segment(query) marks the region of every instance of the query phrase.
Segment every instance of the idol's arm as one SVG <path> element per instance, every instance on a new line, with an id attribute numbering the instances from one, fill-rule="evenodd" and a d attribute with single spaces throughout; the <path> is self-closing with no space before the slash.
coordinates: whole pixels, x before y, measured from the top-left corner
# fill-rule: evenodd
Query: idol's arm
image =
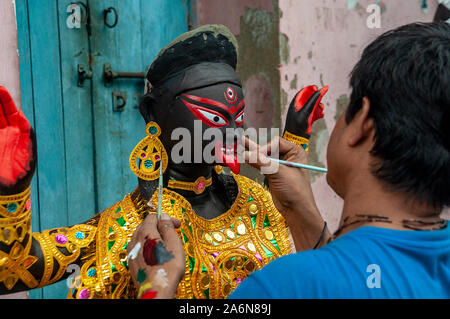
<path id="1" fill-rule="evenodd" d="M 31 233 L 30 188 L 28 187 L 24 192 L 14 195 L 0 196 L 0 294 L 4 294 L 38 288 L 46 286 L 66 278 L 81 268 L 83 256 L 89 254 L 95 246 L 95 236 L 97 227 L 97 218 L 95 217 L 86 223 L 70 227 L 57 228 L 37 233 Z"/>
<path id="2" fill-rule="evenodd" d="M 5 87 L 0 87 L 0 294 L 10 293 L 45 286 L 67 277 L 71 274 L 65 272 L 70 264 L 80 264 L 81 258 L 84 254 L 89 252 L 89 248 L 94 242 L 96 227 L 96 218 L 83 225 L 79 225 L 69 228 L 61 228 L 45 231 L 41 233 L 31 233 L 31 226 L 30 183 L 33 175 L 36 162 L 36 145 L 34 132 L 23 113 L 17 110 L 14 102 Z"/>
<path id="3" fill-rule="evenodd" d="M 309 140 L 312 133 L 312 126 L 315 121 L 324 117 L 324 112 L 323 114 L 324 107 L 321 101 L 328 90 L 328 86 L 325 87 L 319 90 L 316 86 L 308 86 L 298 92 L 292 101 L 289 107 L 286 119 L 284 132 L 283 134 L 283 138 L 293 143 L 308 152 Z"/>

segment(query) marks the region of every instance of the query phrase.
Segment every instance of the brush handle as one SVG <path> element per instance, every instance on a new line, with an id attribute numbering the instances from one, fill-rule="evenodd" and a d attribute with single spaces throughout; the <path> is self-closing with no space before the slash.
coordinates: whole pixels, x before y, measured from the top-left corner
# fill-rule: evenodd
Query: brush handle
<path id="1" fill-rule="evenodd" d="M 161 158 L 160 167 L 160 173 L 158 187 L 158 198 L 157 215 L 157 219 L 160 220 L 162 211 L 162 202 L 163 184 L 163 173 L 162 169 L 163 165 L 162 160 Z"/>
<path id="2" fill-rule="evenodd" d="M 329 171 L 325 168 L 318 167 L 309 165 L 296 163 L 272 158 L 269 159 L 280 164 L 291 167 L 300 168 L 306 169 L 319 172 L 326 173 Z"/>

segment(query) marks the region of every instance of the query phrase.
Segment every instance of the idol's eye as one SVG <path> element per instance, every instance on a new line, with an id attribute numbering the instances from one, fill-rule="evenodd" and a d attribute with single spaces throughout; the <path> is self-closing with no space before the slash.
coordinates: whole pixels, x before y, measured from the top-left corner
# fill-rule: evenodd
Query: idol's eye
<path id="1" fill-rule="evenodd" d="M 216 125 L 218 125 L 222 126 L 228 124 L 228 121 L 220 114 L 216 112 L 206 111 L 208 110 L 198 108 L 197 111 L 205 118 Z"/>
<path id="2" fill-rule="evenodd" d="M 229 86 L 224 94 L 226 101 L 231 104 L 235 104 L 237 100 L 237 96 L 234 90 L 230 87 Z"/>
<path id="3" fill-rule="evenodd" d="M 228 88 L 227 90 L 227 94 L 230 99 L 234 99 L 235 94 L 232 88 Z"/>
<path id="4" fill-rule="evenodd" d="M 235 119 L 236 124 L 241 125 L 243 124 L 244 118 L 244 114 L 245 114 L 243 110 Z"/>
<path id="5" fill-rule="evenodd" d="M 181 100 L 188 108 L 196 118 L 200 120 L 206 125 L 210 127 L 216 127 L 216 128 L 225 126 L 229 124 L 228 120 L 224 116 L 218 112 L 189 102 L 183 99 Z"/>

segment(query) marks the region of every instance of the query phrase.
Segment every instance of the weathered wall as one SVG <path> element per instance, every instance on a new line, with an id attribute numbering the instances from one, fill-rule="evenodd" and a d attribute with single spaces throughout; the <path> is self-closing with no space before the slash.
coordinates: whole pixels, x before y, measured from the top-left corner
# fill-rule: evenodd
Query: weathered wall
<path id="1" fill-rule="evenodd" d="M 348 76 L 365 46 L 382 33 L 398 26 L 416 21 L 432 21 L 437 5 L 437 0 L 429 0 L 427 13 L 423 12 L 417 0 L 385 0 L 381 2 L 384 8 L 381 17 L 381 29 L 369 29 L 366 22 L 370 14 L 366 12 L 367 5 L 377 3 L 376 0 L 203 0 L 197 0 L 195 9 L 196 25 L 212 23 L 226 25 L 237 37 L 240 49 L 239 54 L 238 72 L 243 82 L 246 96 L 246 125 L 257 128 L 273 126 L 279 128 L 283 126 L 287 107 L 297 91 L 309 84 L 330 85 L 330 90 L 324 100 L 326 108 L 325 119 L 317 122 L 314 126 L 309 158 L 311 165 L 326 166 L 326 150 L 329 137 L 336 120 L 348 104 L 350 93 L 348 82 Z M 342 207 L 342 200 L 328 187 L 324 174 L 312 173 L 313 188 L 320 210 L 332 229 L 336 229 Z M 243 174 L 261 181 L 261 177 L 256 171 L 245 166 L 243 170 Z"/>
<path id="2" fill-rule="evenodd" d="M 312 138 L 309 158 L 312 165 L 324 166 L 326 162 L 326 151 L 328 140 L 336 120 L 348 104 L 350 93 L 348 81 L 350 72 L 358 60 L 365 46 L 383 32 L 401 25 L 417 21 L 432 21 L 437 5 L 437 1 L 433 0 L 428 1 L 429 8 L 426 14 L 422 11 L 417 0 L 384 0 L 385 8 L 384 12 L 381 16 L 381 29 L 369 29 L 365 23 L 370 14 L 366 12 L 367 5 L 378 2 L 373 0 L 359 0 L 357 7 L 348 10 L 346 0 L 279 0 L 281 44 L 281 52 L 285 52 L 280 70 L 281 74 L 281 101 L 282 117 L 284 118 L 290 101 L 298 90 L 307 85 L 314 84 L 323 86 L 328 84 L 331 88 L 324 99 L 325 111 L 325 119 L 317 122 L 313 129 L 314 134 Z M 332 230 L 336 229 L 342 206 L 342 201 L 332 191 L 327 184 L 324 176 L 320 174 L 313 174 L 313 188 L 319 208 L 324 217 L 329 223 Z"/>
<path id="3" fill-rule="evenodd" d="M 14 3 L 10 0 L 0 1 L 0 58 L 0 85 L 1 85 L 7 88 L 18 105 L 20 104 L 20 91 L 19 68 L 17 33 Z"/>
<path id="4" fill-rule="evenodd" d="M 197 0 L 195 6 L 196 25 L 213 24 L 222 24 L 227 26 L 237 38 L 239 51 L 237 71 L 243 83 L 246 99 L 246 127 L 261 128 L 281 127 L 280 90 L 279 57 L 280 48 L 279 41 L 279 18 L 278 1 L 266 0 Z M 245 175 L 262 182 L 262 176 L 255 170 L 244 164 L 241 172 Z"/>
<path id="5" fill-rule="evenodd" d="M 6 87 L 9 91 L 12 97 L 20 108 L 20 89 L 19 66 L 18 51 L 17 32 L 15 16 L 15 10 L 13 2 L 4 0 L 0 2 L 0 63 L 0 85 Z M 8 295 L 0 296 L 0 299 L 19 298 L 27 298 L 27 292 L 17 293 Z"/>

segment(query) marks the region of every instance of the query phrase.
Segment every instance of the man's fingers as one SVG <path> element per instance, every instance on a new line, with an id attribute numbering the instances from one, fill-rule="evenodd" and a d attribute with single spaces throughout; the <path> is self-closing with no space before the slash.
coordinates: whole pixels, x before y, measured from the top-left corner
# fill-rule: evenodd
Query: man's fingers
<path id="1" fill-rule="evenodd" d="M 174 220 L 166 213 L 161 213 L 161 219 L 157 222 L 157 227 L 163 241 L 168 251 L 171 251 L 175 253 L 179 252 L 184 249 L 180 239 L 175 230 Z"/>
<path id="2" fill-rule="evenodd" d="M 259 152 L 265 155 L 271 156 L 277 158 L 280 153 L 280 138 L 279 136 L 275 136 L 272 140 L 269 141 L 266 145 L 259 147 Z"/>
<path id="3" fill-rule="evenodd" d="M 248 137 L 244 136 L 242 138 L 242 142 L 246 151 L 257 151 L 259 147 L 259 145 L 255 142 L 249 139 Z"/>
<path id="4" fill-rule="evenodd" d="M 175 228 L 179 228 L 181 225 L 181 221 L 175 218 L 171 217 L 170 218 Z"/>
<path id="5" fill-rule="evenodd" d="M 257 152 L 263 155 L 278 158 L 282 158 L 286 154 L 293 151 L 297 147 L 295 144 L 291 143 L 280 137 L 276 136 L 265 145 L 261 146 L 250 140 L 246 137 L 246 143 L 249 147 L 246 147 L 246 151 Z"/>
<path id="6" fill-rule="evenodd" d="M 157 215 L 155 214 L 149 214 L 144 220 L 140 226 L 140 229 L 136 230 L 138 231 L 144 235 L 143 237 L 148 237 L 156 240 L 161 239 L 161 238 L 160 234 L 157 228 Z"/>

